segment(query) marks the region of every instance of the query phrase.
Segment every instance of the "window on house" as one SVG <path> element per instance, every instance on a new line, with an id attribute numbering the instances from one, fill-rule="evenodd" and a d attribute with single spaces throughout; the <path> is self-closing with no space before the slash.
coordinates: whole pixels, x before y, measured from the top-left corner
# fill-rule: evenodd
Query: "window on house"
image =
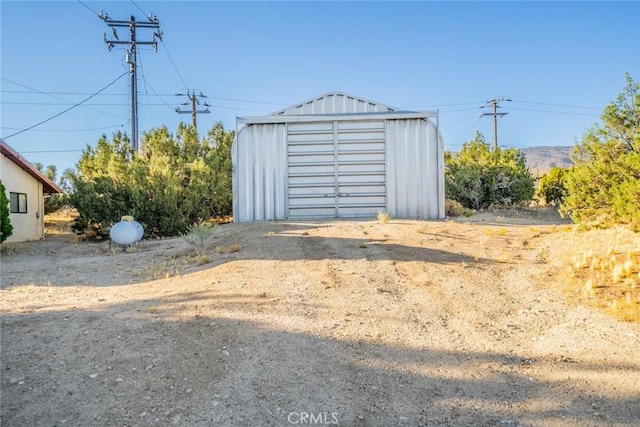
<path id="1" fill-rule="evenodd" d="M 10 192 L 10 213 L 27 213 L 27 194 L 23 193 L 16 193 Z"/>

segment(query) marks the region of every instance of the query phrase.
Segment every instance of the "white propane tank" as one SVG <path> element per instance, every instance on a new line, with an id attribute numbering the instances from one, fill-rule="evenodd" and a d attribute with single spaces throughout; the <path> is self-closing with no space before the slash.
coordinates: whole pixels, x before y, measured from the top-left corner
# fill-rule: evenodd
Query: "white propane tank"
<path id="1" fill-rule="evenodd" d="M 134 218 L 130 216 L 123 216 L 121 221 L 113 225 L 110 230 L 110 237 L 113 242 L 119 245 L 124 245 L 122 246 L 130 245 L 142 239 L 144 232 L 142 225 L 132 219 Z"/>

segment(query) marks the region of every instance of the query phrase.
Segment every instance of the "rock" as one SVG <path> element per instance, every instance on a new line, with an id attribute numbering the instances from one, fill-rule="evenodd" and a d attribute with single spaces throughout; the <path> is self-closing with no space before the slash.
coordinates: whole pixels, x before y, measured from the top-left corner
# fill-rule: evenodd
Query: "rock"
<path id="1" fill-rule="evenodd" d="M 89 375 L 91 379 L 95 379 L 98 375 L 97 373 L 94 373 Z"/>
<path id="2" fill-rule="evenodd" d="M 13 377 L 9 378 L 9 384 L 12 385 L 19 384 L 23 384 L 24 382 L 24 377 L 22 376 L 15 376 L 17 377 Z"/>

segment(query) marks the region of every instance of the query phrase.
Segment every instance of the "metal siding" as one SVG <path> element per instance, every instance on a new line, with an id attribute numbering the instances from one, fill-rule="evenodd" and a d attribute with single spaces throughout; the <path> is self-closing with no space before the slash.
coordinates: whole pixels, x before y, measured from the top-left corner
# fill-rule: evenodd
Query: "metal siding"
<path id="1" fill-rule="evenodd" d="M 444 206 L 443 194 L 441 190 L 442 180 L 440 176 L 443 170 L 440 146 L 441 142 L 437 136 L 435 126 L 430 121 L 410 119 L 412 120 L 388 120 L 387 125 L 387 161 L 388 195 L 387 200 L 389 213 L 392 217 L 405 218 L 418 218 L 433 219 L 442 218 Z"/>
<path id="2" fill-rule="evenodd" d="M 235 222 L 278 220 L 292 218 L 369 217 L 386 210 L 393 218 L 444 218 L 444 173 L 443 142 L 433 122 L 424 118 L 426 113 L 399 112 L 391 107 L 342 93 L 328 93 L 264 117 L 243 119 L 246 125 L 239 131 L 232 150 L 233 162 L 233 206 Z"/>
<path id="3" fill-rule="evenodd" d="M 395 111 L 397 110 L 389 106 L 346 94 L 337 92 L 335 93 L 328 93 L 292 106 L 277 112 L 273 115 L 308 115 L 331 114 L 366 113 L 375 112 L 386 112 Z"/>
<path id="4" fill-rule="evenodd" d="M 332 122 L 289 124 L 287 133 L 288 159 L 288 218 L 299 218 L 370 217 L 386 209 L 385 167 L 385 122 L 372 120 L 357 122 L 341 122 L 337 120 Z"/>
<path id="5" fill-rule="evenodd" d="M 234 222 L 242 222 L 286 219 L 286 124 L 260 124 L 245 126 L 239 132 L 233 148 L 233 208 Z"/>
<path id="6" fill-rule="evenodd" d="M 319 217 L 335 217 L 335 185 L 334 122 L 323 122 L 321 123 L 301 123 L 289 124 L 287 130 L 287 167 L 288 187 L 287 191 L 288 203 L 288 210 L 287 217 L 292 218 Z"/>

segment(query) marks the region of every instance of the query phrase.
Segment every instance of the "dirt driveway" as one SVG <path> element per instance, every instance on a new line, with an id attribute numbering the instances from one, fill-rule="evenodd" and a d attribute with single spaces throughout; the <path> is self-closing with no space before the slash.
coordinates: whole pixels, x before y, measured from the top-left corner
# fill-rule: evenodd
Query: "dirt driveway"
<path id="1" fill-rule="evenodd" d="M 348 426 L 512 425 L 537 426 L 640 425 L 640 324 L 620 322 L 593 309 L 570 302 L 562 292 L 554 262 L 556 236 L 568 229 L 531 217 L 478 217 L 456 221 L 374 221 L 288 222 L 223 225 L 203 255 L 180 238 L 144 241 L 131 250 L 110 249 L 107 243 L 73 243 L 69 236 L 56 236 L 45 241 L 16 245 L 2 257 L 1 323 L 1 426 L 230 426 L 344 425 Z"/>

